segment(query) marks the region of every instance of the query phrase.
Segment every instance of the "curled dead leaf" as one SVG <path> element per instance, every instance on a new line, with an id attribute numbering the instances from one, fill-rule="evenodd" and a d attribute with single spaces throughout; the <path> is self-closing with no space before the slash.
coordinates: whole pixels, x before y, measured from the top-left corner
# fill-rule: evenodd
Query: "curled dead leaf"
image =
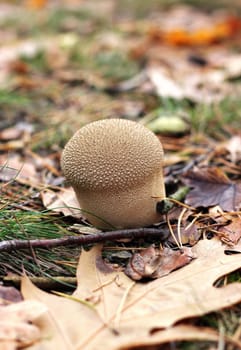
<path id="1" fill-rule="evenodd" d="M 153 278 L 151 279 L 159 278 L 168 274 L 172 271 L 184 266 L 191 262 L 191 261 L 195 256 L 190 248 L 186 247 L 183 247 L 182 251 L 178 250 L 173 250 L 169 248 L 164 248 L 161 250 L 157 250 L 152 246 L 145 249 L 140 252 L 134 254 L 130 260 L 125 270 L 125 274 L 134 280 L 139 280 L 143 278 Z"/>
<path id="2" fill-rule="evenodd" d="M 66 216 L 71 216 L 80 218 L 81 216 L 81 210 L 78 203 L 74 192 L 72 188 L 65 188 L 57 192 L 47 189 L 41 191 L 41 196 L 43 204 L 47 209 L 52 210 L 56 212 L 59 212 Z"/>
<path id="3" fill-rule="evenodd" d="M 234 246 L 237 245 L 241 237 L 241 218 L 239 217 L 233 217 L 230 223 L 222 227 L 220 227 L 219 231 L 222 235 L 221 240 L 225 243 L 230 246 Z"/>

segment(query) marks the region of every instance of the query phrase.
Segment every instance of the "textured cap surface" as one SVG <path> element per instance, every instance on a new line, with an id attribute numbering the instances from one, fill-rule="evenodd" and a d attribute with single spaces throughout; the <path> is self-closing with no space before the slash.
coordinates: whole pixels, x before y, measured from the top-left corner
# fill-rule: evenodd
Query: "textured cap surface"
<path id="1" fill-rule="evenodd" d="M 69 182 L 74 186 L 88 190 L 111 191 L 115 191 L 127 189 L 142 183 L 148 178 L 163 165 L 163 152 L 161 144 L 159 140 L 150 130 L 139 124 L 128 120 L 118 119 L 107 119 L 94 122 L 87 125 L 78 130 L 66 145 L 62 155 L 62 167 L 64 174 Z"/>

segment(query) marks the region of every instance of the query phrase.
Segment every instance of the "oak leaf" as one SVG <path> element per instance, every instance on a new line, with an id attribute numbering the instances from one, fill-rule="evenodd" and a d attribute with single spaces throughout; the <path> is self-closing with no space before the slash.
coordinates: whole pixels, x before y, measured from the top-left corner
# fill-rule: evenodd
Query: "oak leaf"
<path id="1" fill-rule="evenodd" d="M 122 347 L 121 350 L 132 350 L 130 349 L 136 350 L 140 348 L 146 348 L 145 346 L 153 346 L 158 346 L 165 343 L 177 341 L 183 341 L 181 340 L 190 341 L 194 340 L 197 341 L 205 341 L 220 342 L 220 333 L 211 328 L 203 327 L 198 327 L 190 325 L 176 325 L 178 326 L 168 328 L 164 330 L 155 330 L 151 337 L 147 335 L 146 339 L 142 338 L 141 340 L 136 339 L 128 344 L 128 347 Z M 241 342 L 233 337 L 230 337 L 226 335 L 223 340 L 227 344 L 233 345 L 240 349 L 241 346 Z"/>
<path id="2" fill-rule="evenodd" d="M 32 344 L 39 340 L 41 336 L 40 331 L 32 322 L 42 314 L 46 312 L 46 306 L 42 303 L 35 301 L 23 301 L 15 303 L 5 306 L 0 306 L 0 348 L 15 350 Z"/>
<path id="3" fill-rule="evenodd" d="M 135 283 L 122 272 L 114 271 L 104 263 L 100 255 L 101 247 L 97 246 L 88 252 L 82 252 L 79 263 L 77 273 L 78 287 L 72 296 L 59 297 L 42 291 L 33 285 L 27 277 L 22 278 L 22 292 L 25 299 L 39 300 L 47 306 L 48 312 L 33 323 L 40 328 L 42 333 L 42 340 L 39 346 L 30 347 L 31 350 L 42 350 L 57 349 L 62 350 L 81 349 L 86 350 L 97 349 L 114 350 L 128 348 L 129 344 L 146 343 L 151 336 L 153 330 L 172 326 L 176 322 L 185 318 L 206 314 L 211 311 L 230 306 L 241 301 L 241 283 L 233 283 L 221 288 L 213 287 L 214 281 L 224 275 L 241 267 L 240 254 L 225 255 L 225 249 L 220 241 L 214 239 L 201 241 L 192 249 L 198 257 L 188 265 L 161 278 L 147 283 Z"/>
<path id="4" fill-rule="evenodd" d="M 241 206 L 241 183 L 235 183 L 229 180 L 227 176 L 219 168 L 213 167 L 215 168 L 208 168 L 202 169 L 198 168 L 189 171 L 183 176 L 182 181 L 187 185 L 193 188 L 188 194 L 185 202 L 189 205 L 195 207 L 206 207 L 218 205 L 225 211 L 233 211 L 238 210 Z"/>

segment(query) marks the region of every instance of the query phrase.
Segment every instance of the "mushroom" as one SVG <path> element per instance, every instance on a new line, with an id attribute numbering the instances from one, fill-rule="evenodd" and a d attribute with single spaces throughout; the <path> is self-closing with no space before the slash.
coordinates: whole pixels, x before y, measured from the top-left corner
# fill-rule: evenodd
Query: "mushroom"
<path id="1" fill-rule="evenodd" d="M 105 119 L 88 124 L 78 130 L 65 146 L 62 156 L 61 163 L 64 175 L 75 191 L 79 203 L 84 215 L 94 226 L 105 229 L 122 228 L 131 228 L 147 226 L 160 221 L 161 215 L 156 210 L 156 204 L 165 197 L 165 189 L 163 177 L 163 151 L 161 143 L 155 134 L 139 123 L 122 119 Z"/>

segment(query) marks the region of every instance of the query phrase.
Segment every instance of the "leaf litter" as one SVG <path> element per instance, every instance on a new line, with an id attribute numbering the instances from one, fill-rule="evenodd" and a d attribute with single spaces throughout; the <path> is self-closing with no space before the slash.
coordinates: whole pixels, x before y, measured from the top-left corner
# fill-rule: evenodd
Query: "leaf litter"
<path id="1" fill-rule="evenodd" d="M 176 251 L 169 248 L 160 249 L 159 251 L 155 250 L 153 246 L 144 249 L 139 253 L 135 253 L 131 258 L 125 270 L 125 274 L 134 280 L 139 280 L 147 278 L 151 278 L 154 279 L 159 278 L 168 274 L 172 271 L 182 267 L 189 263 L 193 259 L 196 257 L 192 252 L 191 248 L 187 247 L 183 247 L 181 251 L 180 250 Z"/>
<path id="2" fill-rule="evenodd" d="M 236 16 L 219 13 L 210 15 L 191 8 L 174 6 L 172 10 L 160 11 L 159 15 L 140 22 L 117 17 L 118 33 L 111 35 L 106 28 L 95 36 L 95 30 L 98 26 L 92 17 L 85 29 L 79 25 L 82 21 L 64 20 L 60 25 L 60 29 L 75 28 L 66 34 L 50 35 L 47 40 L 25 40 L 14 43 L 18 36 L 12 32 L 12 39 L 4 32 L 1 64 L 2 70 L 0 79 L 3 86 L 7 87 L 7 94 L 0 95 L 6 120 L 0 122 L 1 156 L 3 165 L 12 162 L 10 174 L 7 166 L 2 166 L 0 173 L 4 205 L 24 210 L 48 208 L 52 212 L 60 212 L 70 223 L 75 222 L 72 207 L 76 207 L 72 191 L 63 187 L 63 181 L 59 169 L 59 155 L 64 143 L 73 131 L 87 122 L 105 117 L 117 116 L 143 121 L 140 117 L 149 112 L 154 115 L 149 125 L 159 136 L 163 142 L 166 153 L 166 174 L 176 184 L 185 180 L 192 189 L 186 199 L 186 205 L 192 205 L 179 223 L 180 210 L 169 214 L 171 229 L 182 244 L 187 243 L 194 247 L 182 247 L 186 254 L 172 249 L 174 242 L 170 237 L 165 247 L 152 246 L 136 253 L 138 242 L 134 248 L 127 251 L 128 243 L 122 242 L 116 245 L 117 250 L 131 252 L 134 273 L 138 272 L 138 278 L 146 279 L 145 283 L 132 282 L 122 271 L 112 271 L 96 257 L 95 250 L 82 253 L 77 273 L 78 287 L 72 297 L 59 297 L 41 292 L 24 277 L 23 290 L 26 299 L 40 299 L 49 309 L 34 323 L 41 331 L 41 338 L 32 348 L 99 348 L 101 342 L 108 349 L 121 349 L 186 339 L 201 339 L 218 341 L 220 334 L 215 331 L 176 323 L 190 317 L 196 317 L 240 302 L 240 282 L 217 288 L 213 286 L 215 280 L 241 267 L 239 254 L 225 255 L 225 251 L 240 252 L 240 216 L 239 209 L 240 149 L 240 136 L 237 128 L 223 127 L 217 137 L 214 130 L 219 121 L 220 110 L 216 103 L 212 111 L 214 118 L 207 123 L 211 138 L 194 132 L 189 109 L 186 117 L 182 118 L 185 107 L 182 103 L 185 98 L 191 103 L 215 103 L 228 96 L 239 96 L 240 53 L 230 48 L 239 44 L 240 19 Z M 93 42 L 79 42 L 79 35 L 84 31 L 94 36 Z M 18 113 L 15 113 L 15 100 L 9 104 L 8 96 L 13 91 L 17 91 L 14 97 L 23 107 L 17 104 Z M 30 20 L 19 31 L 28 33 L 32 24 Z M 240 348 L 239 342 L 226 336 L 225 341 Z M 55 265 L 41 260 L 40 265 L 44 270 Z M 42 11 L 44 20 L 46 2 L 34 7 Z M 186 27 L 190 16 L 196 18 L 191 29 Z M 114 61 L 114 67 L 124 65 L 125 71 L 111 70 Z M 211 240 L 198 240 L 211 234 L 216 237 Z M 98 64 L 90 61 L 93 55 L 99 58 Z M 217 204 L 221 207 L 215 215 L 212 210 Z M 28 257 L 37 263 L 40 255 L 36 251 L 38 259 L 34 256 Z M 30 188 L 36 190 L 27 201 Z M 18 122 L 23 120 L 27 127 L 21 128 Z M 189 172 L 182 176 L 184 167 L 189 167 Z M 6 271 L 12 270 L 5 261 L 4 266 Z M 152 242 L 140 242 L 141 248 Z M 13 348 L 19 345 L 14 337 Z M 85 54 L 76 49 L 83 46 Z M 161 96 L 162 106 L 158 101 L 157 96 Z M 195 164 L 199 166 L 198 172 L 193 168 Z M 83 8 L 90 6 L 83 1 Z M 54 85 L 50 75 L 56 78 Z M 113 3 L 108 9 L 114 11 Z M 206 114 L 204 107 L 200 114 Z M 68 121 L 70 128 L 64 128 Z M 167 230 L 164 224 L 160 229 Z M 33 98 L 34 108 L 30 105 Z"/>
<path id="3" fill-rule="evenodd" d="M 198 206 L 207 207 L 218 205 L 225 211 L 238 211 L 241 207 L 241 183 L 237 182 L 231 182 L 222 170 L 216 167 L 211 167 L 209 168 L 197 168 L 188 172 L 185 174 L 183 174 L 183 182 L 192 188 L 193 188 L 189 193 L 186 198 L 186 203 L 191 206 L 200 207 Z"/>

